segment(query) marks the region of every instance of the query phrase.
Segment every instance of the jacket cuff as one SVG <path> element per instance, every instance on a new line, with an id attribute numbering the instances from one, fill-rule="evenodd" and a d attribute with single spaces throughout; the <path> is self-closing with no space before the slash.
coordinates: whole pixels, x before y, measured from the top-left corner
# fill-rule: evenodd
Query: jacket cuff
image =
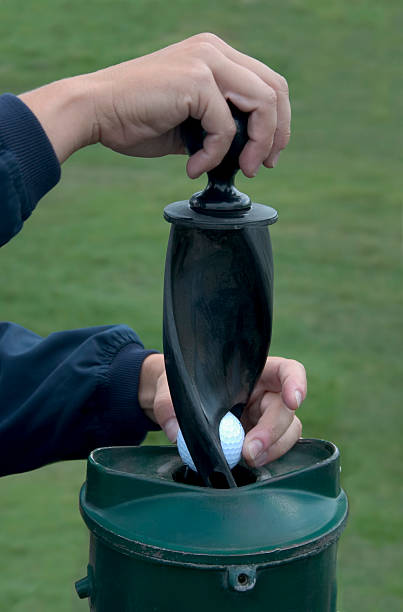
<path id="1" fill-rule="evenodd" d="M 102 437 L 106 436 L 101 445 L 136 445 L 142 442 L 148 431 L 155 431 L 161 429 L 158 425 L 146 416 L 139 403 L 138 396 L 141 369 L 144 359 L 149 355 L 158 352 L 154 350 L 146 350 L 135 343 L 129 343 L 119 350 L 112 362 L 109 371 L 109 384 L 98 391 L 98 398 L 103 409 L 102 414 Z M 99 393 L 104 396 L 100 397 Z"/>
<path id="2" fill-rule="evenodd" d="M 27 194 L 26 209 L 22 211 L 24 220 L 28 217 L 39 200 L 58 183 L 61 173 L 59 162 L 52 146 L 41 124 L 34 114 L 17 96 L 7 93 L 0 96 L 0 145 L 12 152 L 17 160 Z"/>

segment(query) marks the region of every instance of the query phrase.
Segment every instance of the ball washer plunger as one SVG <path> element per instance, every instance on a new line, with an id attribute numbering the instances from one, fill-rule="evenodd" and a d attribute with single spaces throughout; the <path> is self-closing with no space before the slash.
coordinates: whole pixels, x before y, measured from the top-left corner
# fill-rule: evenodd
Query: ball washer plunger
<path id="1" fill-rule="evenodd" d="M 247 128 L 248 115 L 230 104 L 237 130 L 229 151 L 220 165 L 208 173 L 208 184 L 204 191 L 194 194 L 189 200 L 173 203 L 165 208 L 164 216 L 172 225 L 166 259 L 164 293 L 164 351 L 167 376 L 173 402 L 181 431 L 198 472 L 206 485 L 237 486 L 223 454 L 219 438 L 219 426 L 222 418 L 230 409 L 239 416 L 266 362 L 271 337 L 273 268 L 270 238 L 267 226 L 277 221 L 277 211 L 267 206 L 252 203 L 249 197 L 235 189 L 234 178 L 239 168 L 239 156 L 248 139 Z M 189 118 L 183 125 L 182 133 L 189 152 L 193 154 L 202 147 L 205 134 L 199 121 Z"/>
<path id="2" fill-rule="evenodd" d="M 178 419 L 198 473 L 183 465 L 175 446 L 153 446 L 102 448 L 92 452 L 87 463 L 87 479 L 80 492 L 80 511 L 90 531 L 90 555 L 87 576 L 76 583 L 78 596 L 89 599 L 90 609 L 96 612 L 203 612 L 208 608 L 218 612 L 336 612 L 336 544 L 346 521 L 348 503 L 339 481 L 340 467 L 338 448 L 323 440 L 300 440 L 286 455 L 266 466 L 254 469 L 241 464 L 230 470 L 219 443 L 218 428 L 221 418 L 230 410 L 239 417 L 266 359 L 270 341 L 272 314 L 272 258 L 267 226 L 278 218 L 275 209 L 252 203 L 232 185 L 240 154 L 246 138 L 246 116 L 232 108 L 237 126 L 236 140 L 220 167 L 210 174 L 207 189 L 188 200 L 167 206 L 164 215 L 172 224 L 166 262 L 164 298 L 164 347 L 168 380 Z M 203 133 L 199 123 L 190 119 L 183 130 L 190 153 L 202 146 Z"/>

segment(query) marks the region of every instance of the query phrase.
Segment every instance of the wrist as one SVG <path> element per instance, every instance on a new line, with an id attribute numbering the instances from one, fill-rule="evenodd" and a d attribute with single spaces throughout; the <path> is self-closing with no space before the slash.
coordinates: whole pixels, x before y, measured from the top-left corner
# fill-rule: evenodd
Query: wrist
<path id="1" fill-rule="evenodd" d="M 75 77 L 69 78 L 54 82 L 34 90 L 21 94 L 19 97 L 30 109 L 34 113 L 41 124 L 52 145 L 60 163 L 64 162 L 71 154 L 83 147 L 96 142 L 96 138 L 94 134 L 94 121 L 91 89 L 85 74 Z"/>

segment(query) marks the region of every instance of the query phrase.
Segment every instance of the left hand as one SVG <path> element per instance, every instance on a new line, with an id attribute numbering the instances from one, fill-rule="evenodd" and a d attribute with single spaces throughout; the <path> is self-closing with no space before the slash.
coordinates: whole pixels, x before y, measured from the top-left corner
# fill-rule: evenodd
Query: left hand
<path id="1" fill-rule="evenodd" d="M 305 369 L 301 363 L 293 360 L 277 357 L 269 357 L 261 375 L 242 414 L 241 421 L 246 432 L 242 455 L 250 466 L 258 467 L 277 459 L 288 451 L 301 436 L 302 426 L 300 420 L 295 415 L 295 411 L 305 398 L 307 386 Z M 176 441 L 178 426 L 169 390 L 165 369 L 163 355 L 153 353 L 144 360 L 140 376 L 139 401 L 147 416 L 160 425 L 171 442 Z"/>
<path id="2" fill-rule="evenodd" d="M 303 365 L 295 360 L 277 357 L 268 357 L 263 371 L 240 418 L 246 433 L 243 449 L 243 455 L 248 464 L 253 467 L 260 467 L 278 458 L 287 452 L 297 441 L 301 437 L 302 425 L 295 412 L 305 398 L 307 391 L 306 371 Z"/>

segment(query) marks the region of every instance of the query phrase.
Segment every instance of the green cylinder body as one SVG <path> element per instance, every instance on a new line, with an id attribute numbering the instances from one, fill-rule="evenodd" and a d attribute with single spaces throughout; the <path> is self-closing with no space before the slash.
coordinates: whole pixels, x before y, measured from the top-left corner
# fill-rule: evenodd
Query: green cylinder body
<path id="1" fill-rule="evenodd" d="M 347 499 L 339 484 L 339 453 L 334 445 L 325 440 L 300 440 L 285 456 L 263 468 L 243 472 L 241 481 L 250 483 L 235 489 L 213 489 L 187 484 L 176 449 L 172 447 L 124 447 L 97 449 L 89 457 L 87 479 L 80 494 L 80 506 L 83 517 L 91 532 L 88 576 L 75 584 L 79 597 L 89 597 L 90 609 L 99 612 L 204 611 L 208 608 L 222 612 L 256 612 L 267 609 L 273 612 L 336 612 L 336 558 L 337 542 L 347 517 Z"/>

